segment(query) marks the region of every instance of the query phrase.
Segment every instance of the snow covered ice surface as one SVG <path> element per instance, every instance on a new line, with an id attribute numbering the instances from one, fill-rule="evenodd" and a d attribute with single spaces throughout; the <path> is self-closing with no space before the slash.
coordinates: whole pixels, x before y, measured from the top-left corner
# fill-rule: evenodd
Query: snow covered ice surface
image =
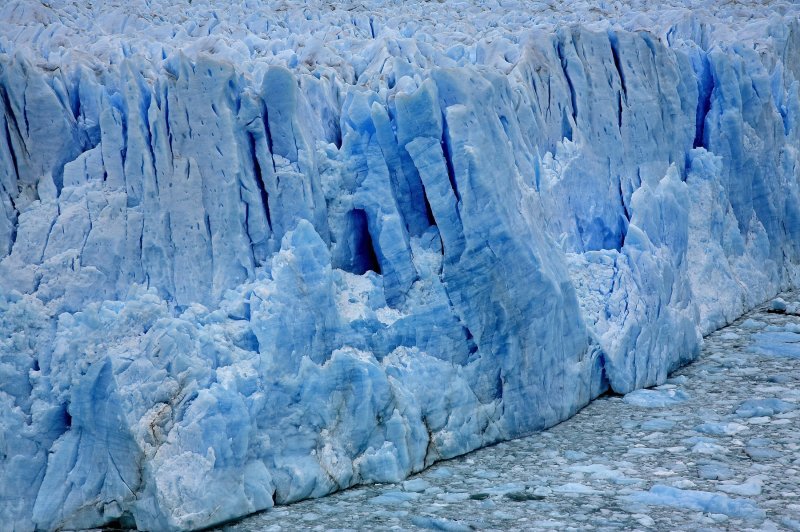
<path id="1" fill-rule="evenodd" d="M 397 482 L 435 462 L 557 424 L 609 389 L 629 396 L 618 407 L 682 409 L 697 400 L 691 389 L 634 390 L 664 384 L 669 373 L 698 356 L 704 334 L 731 322 L 756 305 L 797 284 L 800 261 L 800 35 L 799 8 L 789 3 L 632 2 L 270 3 L 249 0 L 223 9 L 210 2 L 10 0 L 0 5 L 0 523 L 13 530 L 84 528 L 110 524 L 156 530 L 203 528 L 283 503 L 318 497 L 358 484 Z M 723 497 L 706 497 L 687 485 L 632 493 L 625 504 L 693 505 L 741 519 L 759 513 L 734 501 L 760 484 L 747 479 Z M 783 365 L 797 360 L 796 330 L 775 330 L 754 318 L 740 325 L 753 333 L 752 357 L 780 351 Z M 747 423 L 792 414 L 785 398 L 740 405 Z M 691 451 L 714 456 L 716 434 L 736 433 L 744 422 L 707 422 Z M 569 478 L 549 489 L 566 497 L 593 496 L 594 488 Z M 750 456 L 770 457 L 772 446 L 750 442 Z M 774 302 L 772 310 L 793 316 L 798 302 Z M 410 503 L 417 490 L 382 498 Z"/>
<path id="2" fill-rule="evenodd" d="M 773 352 L 751 353 L 750 347 L 759 344 L 758 333 L 738 323 L 708 336 L 698 361 L 677 371 L 660 389 L 682 392 L 689 400 L 656 408 L 625 401 L 628 396 L 602 396 L 572 418 L 546 431 L 491 447 L 439 464 L 399 484 L 358 487 L 326 498 L 278 508 L 221 529 L 227 532 L 250 530 L 386 530 L 390 529 L 491 530 L 597 529 L 602 530 L 798 530 L 800 520 L 800 360 Z M 776 333 L 800 328 L 800 317 L 766 313 L 763 307 L 753 316 Z"/>

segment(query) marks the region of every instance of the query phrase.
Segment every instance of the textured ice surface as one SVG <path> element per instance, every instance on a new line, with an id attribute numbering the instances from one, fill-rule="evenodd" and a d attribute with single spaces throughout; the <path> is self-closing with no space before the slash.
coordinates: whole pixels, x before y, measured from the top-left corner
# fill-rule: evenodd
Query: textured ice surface
<path id="1" fill-rule="evenodd" d="M 86 528 L 109 523 L 151 529 L 199 528 L 283 503 L 324 495 L 358 483 L 398 481 L 436 461 L 552 425 L 570 416 L 609 387 L 620 394 L 663 383 L 670 371 L 696 357 L 704 334 L 796 282 L 800 252 L 798 181 L 800 30 L 794 5 L 742 3 L 717 10 L 697 5 L 547 4 L 307 4 L 246 2 L 223 10 L 205 3 L 6 1 L 0 8 L 0 481 L 0 521 L 14 529 Z"/>
<path id="2" fill-rule="evenodd" d="M 435 522 L 476 530 L 557 530 L 579 529 L 616 530 L 793 530 L 800 519 L 797 491 L 800 486 L 800 450 L 797 409 L 758 418 L 740 418 L 736 411 L 742 402 L 755 399 L 800 403 L 800 360 L 748 353 L 753 332 L 737 323 L 707 337 L 698 360 L 680 369 L 670 382 L 690 397 L 687 401 L 657 410 L 630 405 L 617 395 L 602 396 L 566 422 L 527 437 L 485 448 L 431 467 L 402 484 L 360 486 L 328 497 L 274 509 L 222 528 L 226 531 L 320 529 L 333 530 L 430 530 Z M 784 330 L 798 326 L 798 317 L 765 312 L 764 306 L 755 317 L 769 327 Z M 375 506 L 364 502 L 401 489 L 420 496 Z M 696 442 L 717 450 L 714 456 L 692 451 Z"/>
<path id="3" fill-rule="evenodd" d="M 713 514 L 722 514 L 733 517 L 757 520 L 763 520 L 766 514 L 749 500 L 729 497 L 727 495 L 695 490 L 687 490 L 661 485 L 655 485 L 646 492 L 636 492 L 624 497 L 627 501 L 649 505 L 657 505 L 691 509 Z"/>
<path id="4" fill-rule="evenodd" d="M 690 398 L 684 391 L 674 389 L 652 390 L 637 390 L 625 395 L 623 400 L 627 403 L 636 406 L 650 408 L 666 407 L 682 403 Z"/>
<path id="5" fill-rule="evenodd" d="M 785 332 L 773 332 L 769 331 L 754 335 L 755 342 L 750 349 L 754 352 L 764 355 L 800 358 L 800 334 L 791 331 Z"/>

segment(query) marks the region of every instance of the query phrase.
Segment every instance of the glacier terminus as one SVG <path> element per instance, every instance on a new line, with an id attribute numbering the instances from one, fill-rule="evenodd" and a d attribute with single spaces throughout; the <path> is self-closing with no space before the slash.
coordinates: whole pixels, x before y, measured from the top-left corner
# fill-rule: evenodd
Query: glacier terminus
<path id="1" fill-rule="evenodd" d="M 201 529 L 281 504 L 322 496 L 359 484 L 400 481 L 438 461 L 556 425 L 607 391 L 623 394 L 665 383 L 669 374 L 698 356 L 704 336 L 800 282 L 800 8 L 789 2 L 482 0 L 449 2 L 246 0 L 233 4 L 163 0 L 9 0 L 0 7 L 0 521 L 4 530 L 25 531 L 119 526 L 150 530 Z"/>

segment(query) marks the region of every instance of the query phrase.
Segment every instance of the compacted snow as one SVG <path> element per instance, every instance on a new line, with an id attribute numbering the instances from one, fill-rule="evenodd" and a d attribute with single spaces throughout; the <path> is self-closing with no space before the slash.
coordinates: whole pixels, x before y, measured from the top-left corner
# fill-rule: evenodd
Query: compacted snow
<path id="1" fill-rule="evenodd" d="M 356 484 L 399 481 L 437 461 L 553 426 L 608 390 L 625 394 L 631 407 L 679 406 L 689 400 L 680 390 L 634 391 L 665 382 L 669 373 L 698 356 L 703 336 L 797 283 L 800 262 L 800 26 L 797 7 L 788 3 L 574 2 L 275 3 L 85 2 L 14 0 L 0 5 L 0 522 L 15 530 L 128 526 L 154 530 L 202 528 L 280 504 L 325 495 Z M 636 503 L 728 504 L 665 488 L 639 495 Z M 788 336 L 764 330 L 754 348 L 798 353 Z"/>

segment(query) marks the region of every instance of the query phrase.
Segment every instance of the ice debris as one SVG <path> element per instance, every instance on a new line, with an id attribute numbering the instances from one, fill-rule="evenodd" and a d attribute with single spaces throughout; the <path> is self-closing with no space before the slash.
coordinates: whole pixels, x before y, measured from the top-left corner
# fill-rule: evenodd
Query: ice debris
<path id="1" fill-rule="evenodd" d="M 683 508 L 710 513 L 722 514 L 734 517 L 756 520 L 763 520 L 766 513 L 751 501 L 745 498 L 731 498 L 726 495 L 703 491 L 682 489 L 661 485 L 656 485 L 645 492 L 636 492 L 620 498 L 635 503 Z"/>

